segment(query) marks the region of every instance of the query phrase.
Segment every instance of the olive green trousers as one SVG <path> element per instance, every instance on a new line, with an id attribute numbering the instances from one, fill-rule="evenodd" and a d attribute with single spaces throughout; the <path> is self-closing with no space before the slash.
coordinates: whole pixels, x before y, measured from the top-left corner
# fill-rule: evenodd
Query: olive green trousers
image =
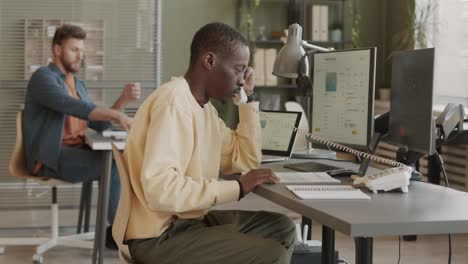
<path id="1" fill-rule="evenodd" d="M 203 264 L 249 264 L 272 263 L 285 264 L 290 262 L 296 235 L 294 223 L 285 215 L 270 212 L 260 211 L 211 211 L 201 220 L 176 220 L 159 238 L 137 239 L 127 241 L 131 255 L 136 262 L 145 264 L 154 263 L 163 264 L 167 263 L 174 264 L 178 263 Z"/>

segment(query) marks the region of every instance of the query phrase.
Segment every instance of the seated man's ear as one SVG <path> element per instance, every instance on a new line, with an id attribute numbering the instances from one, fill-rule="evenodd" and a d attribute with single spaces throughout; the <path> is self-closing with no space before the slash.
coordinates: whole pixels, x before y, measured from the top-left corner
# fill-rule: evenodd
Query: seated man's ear
<path id="1" fill-rule="evenodd" d="M 202 60 L 203 66 L 209 70 L 212 70 L 215 65 L 216 59 L 216 55 L 212 52 L 207 52 L 203 54 Z"/>
<path id="2" fill-rule="evenodd" d="M 59 56 L 61 53 L 62 49 L 61 45 L 57 44 L 54 44 L 53 46 L 53 50 L 54 56 Z"/>

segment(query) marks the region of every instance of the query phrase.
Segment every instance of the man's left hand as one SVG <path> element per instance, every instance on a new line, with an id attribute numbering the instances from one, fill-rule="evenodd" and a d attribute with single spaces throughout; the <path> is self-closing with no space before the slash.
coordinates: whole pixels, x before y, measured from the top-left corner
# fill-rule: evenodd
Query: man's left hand
<path id="1" fill-rule="evenodd" d="M 121 97 L 121 101 L 122 99 L 125 103 L 129 103 L 131 102 L 139 99 L 141 95 L 141 88 L 140 83 L 136 82 L 138 83 L 130 83 L 125 86 L 122 92 Z"/>
<path id="2" fill-rule="evenodd" d="M 248 67 L 245 72 L 244 79 L 245 83 L 244 88 L 244 90 L 247 96 L 251 96 L 254 92 L 255 74 L 255 72 L 253 68 L 252 67 Z"/>

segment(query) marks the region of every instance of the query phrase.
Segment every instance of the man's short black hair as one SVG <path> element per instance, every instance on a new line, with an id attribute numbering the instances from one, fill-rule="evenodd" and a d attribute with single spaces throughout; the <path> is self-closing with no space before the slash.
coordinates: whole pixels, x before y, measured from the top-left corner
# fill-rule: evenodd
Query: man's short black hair
<path id="1" fill-rule="evenodd" d="M 194 65 L 199 57 L 204 51 L 209 50 L 214 52 L 218 52 L 224 54 L 231 52 L 233 48 L 237 47 L 240 44 L 247 46 L 249 46 L 247 39 L 239 32 L 235 29 L 228 25 L 223 23 L 216 22 L 214 23 L 210 23 L 204 26 L 197 31 L 193 38 L 191 45 L 190 65 Z"/>
<path id="2" fill-rule="evenodd" d="M 75 25 L 65 24 L 56 29 L 52 42 L 52 50 L 54 45 L 62 45 L 64 41 L 65 41 L 70 38 L 75 38 L 81 40 L 85 39 L 86 37 L 86 32 L 80 27 Z"/>

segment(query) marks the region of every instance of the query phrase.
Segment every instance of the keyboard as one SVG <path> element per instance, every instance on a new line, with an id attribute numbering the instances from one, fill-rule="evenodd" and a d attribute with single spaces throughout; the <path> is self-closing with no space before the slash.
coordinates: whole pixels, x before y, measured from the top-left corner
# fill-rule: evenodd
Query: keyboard
<path id="1" fill-rule="evenodd" d="M 288 164 L 284 165 L 284 169 L 285 168 L 291 169 L 303 172 L 322 172 L 339 171 L 344 169 L 339 167 L 324 164 L 315 162 L 309 162 L 311 161 L 307 162 L 290 164 Z"/>

